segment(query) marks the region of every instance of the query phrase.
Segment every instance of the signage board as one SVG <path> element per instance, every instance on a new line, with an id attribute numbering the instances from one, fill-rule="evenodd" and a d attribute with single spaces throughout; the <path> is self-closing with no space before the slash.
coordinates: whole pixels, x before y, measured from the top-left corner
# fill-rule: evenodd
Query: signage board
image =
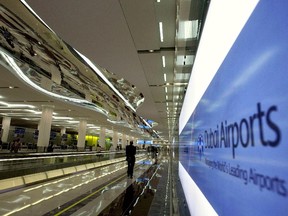
<path id="1" fill-rule="evenodd" d="M 217 213 L 222 216 L 253 215 L 285 215 L 288 211 L 288 101 L 287 95 L 288 87 L 288 1 L 275 1 L 261 0 L 257 5 L 214 77 L 180 134 L 180 163 Z"/>

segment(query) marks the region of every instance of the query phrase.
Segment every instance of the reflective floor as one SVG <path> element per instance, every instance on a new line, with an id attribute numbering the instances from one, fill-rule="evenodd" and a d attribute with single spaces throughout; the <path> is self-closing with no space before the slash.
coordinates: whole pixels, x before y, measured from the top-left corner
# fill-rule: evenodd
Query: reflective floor
<path id="1" fill-rule="evenodd" d="M 157 163 L 154 159 L 148 157 L 144 159 L 139 159 L 136 163 L 134 170 L 134 175 L 133 179 L 126 178 L 127 165 L 125 161 L 91 170 L 78 173 L 55 179 L 51 181 L 47 181 L 27 187 L 23 187 L 0 194 L 0 215 L 19 215 L 23 216 L 27 215 L 31 216 L 44 215 L 120 215 L 149 215 L 149 210 L 156 191 L 157 185 L 163 173 L 163 164 L 159 159 Z"/>
<path id="2" fill-rule="evenodd" d="M 93 163 L 113 159 L 118 158 L 125 157 L 125 151 L 111 152 L 76 152 L 64 152 L 42 153 L 31 153 L 27 151 L 23 151 L 16 154 L 12 154 L 7 150 L 0 150 L 0 179 L 8 178 L 16 176 L 26 175 L 28 174 L 67 167 L 74 166 L 82 164 Z M 139 154 L 142 152 L 138 152 Z M 10 171 L 13 170 L 13 172 Z"/>

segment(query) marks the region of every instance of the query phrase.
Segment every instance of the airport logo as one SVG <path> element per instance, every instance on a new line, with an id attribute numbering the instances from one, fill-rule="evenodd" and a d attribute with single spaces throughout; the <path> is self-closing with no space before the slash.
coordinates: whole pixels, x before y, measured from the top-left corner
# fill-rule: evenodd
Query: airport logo
<path id="1" fill-rule="evenodd" d="M 273 114 L 275 114 L 278 110 L 277 106 L 274 105 L 269 107 L 266 111 L 262 109 L 261 103 L 257 103 L 257 108 L 256 112 L 249 116 L 238 121 L 239 122 L 228 123 L 227 120 L 223 121 L 214 128 L 207 129 L 203 133 L 199 134 L 197 140 L 198 150 L 199 154 L 203 154 L 205 148 L 213 149 L 214 148 L 232 148 L 232 157 L 235 158 L 236 156 L 236 149 L 239 147 L 247 148 L 250 147 L 254 147 L 260 144 L 264 147 L 276 147 L 280 144 L 281 136 L 281 132 L 279 127 L 273 119 Z M 203 149 L 202 144 L 204 147 Z"/>

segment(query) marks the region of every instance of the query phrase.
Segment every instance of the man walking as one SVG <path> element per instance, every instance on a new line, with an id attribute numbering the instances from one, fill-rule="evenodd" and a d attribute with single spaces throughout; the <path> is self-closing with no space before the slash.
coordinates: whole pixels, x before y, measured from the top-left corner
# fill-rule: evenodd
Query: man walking
<path id="1" fill-rule="evenodd" d="M 133 173 L 135 161 L 136 148 L 137 147 L 133 146 L 133 141 L 130 141 L 130 145 L 127 145 L 126 148 L 126 160 L 128 164 L 127 176 L 131 178 L 133 178 Z"/>

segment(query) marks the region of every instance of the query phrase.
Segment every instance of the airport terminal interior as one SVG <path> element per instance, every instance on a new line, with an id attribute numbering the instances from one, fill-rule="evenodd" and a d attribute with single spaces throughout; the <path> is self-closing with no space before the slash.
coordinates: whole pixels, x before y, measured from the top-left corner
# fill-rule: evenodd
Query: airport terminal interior
<path id="1" fill-rule="evenodd" d="M 183 193 L 178 196 L 177 192 L 182 190 L 177 172 L 178 166 L 178 119 L 191 71 L 208 5 L 208 1 L 142 0 L 133 1 L 129 0 L 82 1 L 68 0 L 59 1 L 17 0 L 8 1 L 0 0 L 1 15 L 0 40 L 1 49 L 0 112 L 2 122 L 0 160 L 1 173 L 0 186 L 0 215 L 173 215 L 179 215 L 179 203 L 184 216 L 189 214 Z M 127 165 L 125 149 L 132 140 L 137 149 L 133 178 L 127 178 Z"/>
<path id="2" fill-rule="evenodd" d="M 284 0 L 275 3 L 267 0 L 62 0 L 0 0 L 0 121 L 1 125 L 0 158 L 0 215 L 39 216 L 45 215 L 110 216 L 126 215 L 141 216 L 187 216 L 282 216 L 287 215 L 288 179 L 287 139 L 288 117 L 286 110 L 288 103 L 285 93 L 287 89 L 288 23 L 287 11 L 288 3 Z"/>

